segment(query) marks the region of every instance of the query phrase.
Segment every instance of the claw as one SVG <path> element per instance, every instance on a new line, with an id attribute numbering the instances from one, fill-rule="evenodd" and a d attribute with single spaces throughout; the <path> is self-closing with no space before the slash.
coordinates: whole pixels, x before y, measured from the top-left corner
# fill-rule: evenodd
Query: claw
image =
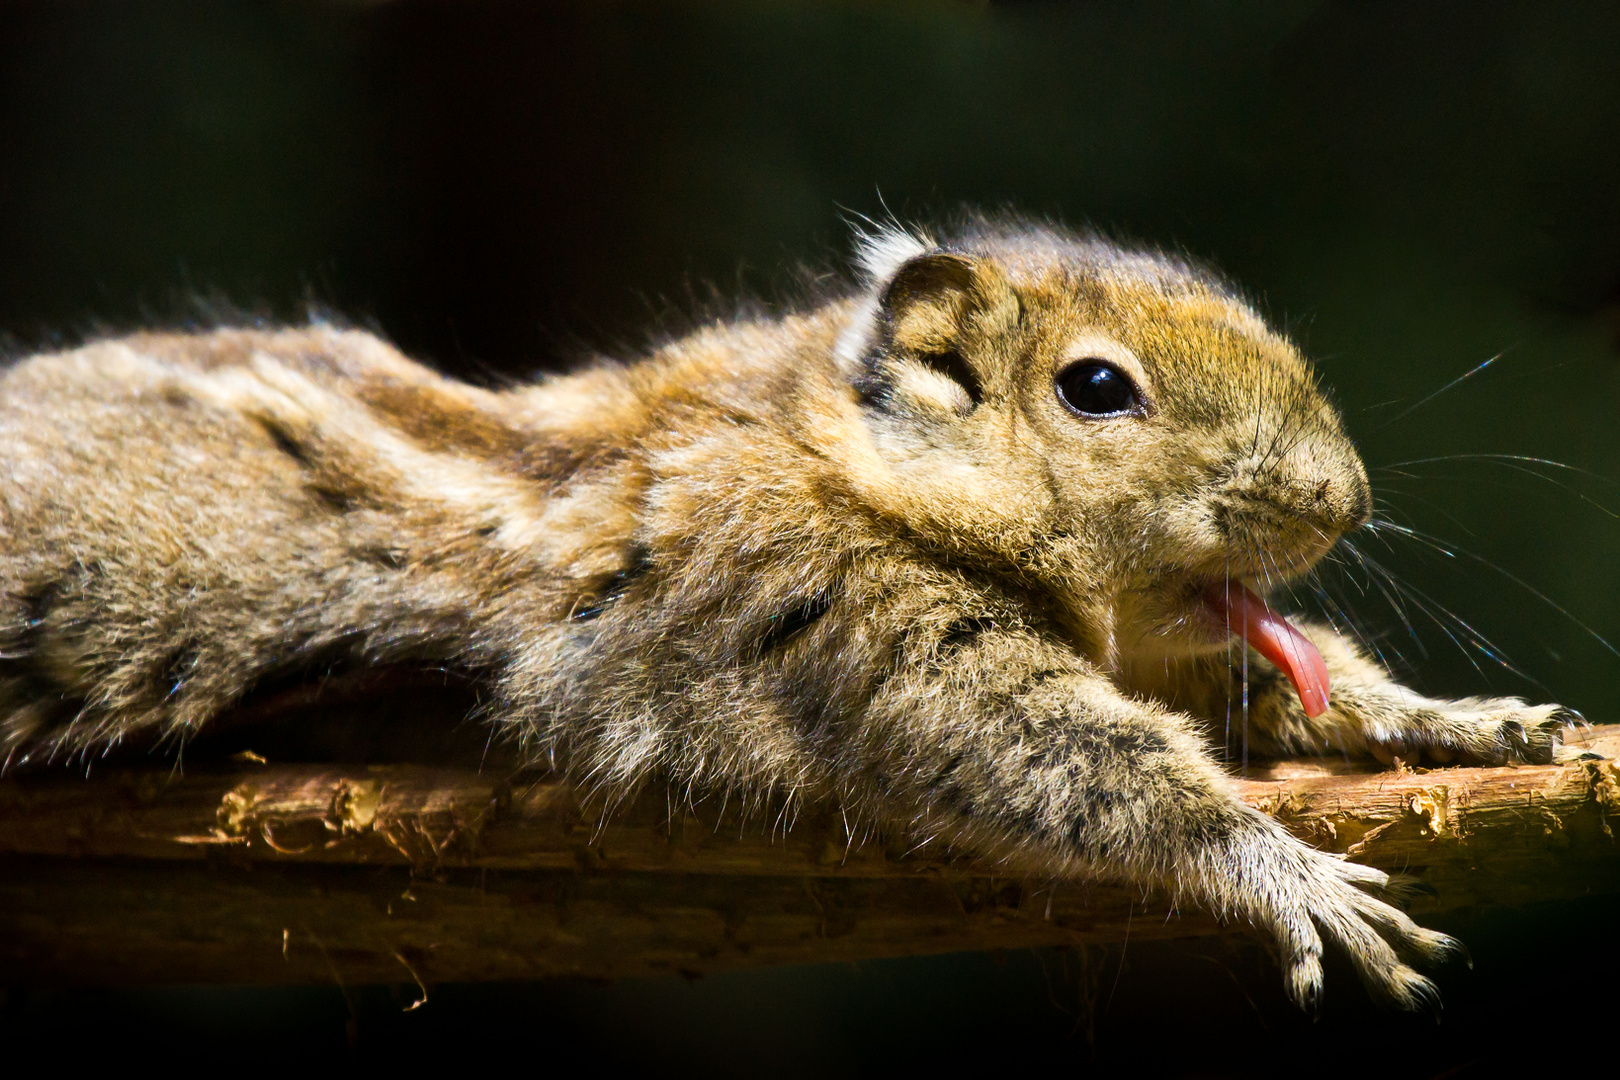
<path id="1" fill-rule="evenodd" d="M 1319 961 L 1312 957 L 1301 960 L 1287 973 L 1287 984 L 1289 995 L 1301 1009 L 1311 1015 L 1313 1022 L 1320 1017 L 1320 1002 L 1323 979 L 1322 969 Z"/>
<path id="2" fill-rule="evenodd" d="M 1399 981 L 1383 988 L 1392 1004 L 1411 1012 L 1428 1012 L 1438 1020 L 1441 1009 L 1441 1003 L 1438 989 L 1432 981 L 1403 965 L 1395 974 Z"/>
<path id="3" fill-rule="evenodd" d="M 1549 718 L 1566 727 L 1574 727 L 1588 732 L 1592 725 L 1579 710 L 1563 706 L 1557 706 Z"/>
<path id="4" fill-rule="evenodd" d="M 1580 711 L 1564 706 L 1556 706 L 1548 717 L 1548 723 L 1560 725 L 1552 734 L 1553 750 L 1551 759 L 1552 763 L 1565 764 L 1578 761 L 1605 760 L 1602 755 L 1590 750 L 1568 747 L 1565 732 L 1573 730 L 1588 735 L 1592 729 L 1592 725 Z"/>

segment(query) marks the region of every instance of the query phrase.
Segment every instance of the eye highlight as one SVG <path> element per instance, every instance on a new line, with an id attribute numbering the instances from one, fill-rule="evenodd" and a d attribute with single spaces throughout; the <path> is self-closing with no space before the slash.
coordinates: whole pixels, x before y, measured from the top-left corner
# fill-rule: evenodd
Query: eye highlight
<path id="1" fill-rule="evenodd" d="M 1105 361 L 1092 358 L 1070 364 L 1059 372 L 1055 381 L 1057 396 L 1072 412 L 1090 418 L 1115 416 L 1139 411 L 1142 405 L 1138 392 L 1130 379 L 1115 366 Z"/>

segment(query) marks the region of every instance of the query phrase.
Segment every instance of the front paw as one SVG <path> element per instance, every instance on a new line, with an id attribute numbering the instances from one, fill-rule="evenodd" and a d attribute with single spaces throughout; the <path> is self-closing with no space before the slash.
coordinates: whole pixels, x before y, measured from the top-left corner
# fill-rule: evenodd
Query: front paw
<path id="1" fill-rule="evenodd" d="M 1368 991 L 1385 1003 L 1408 1010 L 1438 1008 L 1438 993 L 1433 983 L 1412 965 L 1432 965 L 1466 952 L 1453 937 L 1423 928 L 1390 902 L 1413 887 L 1394 883 L 1385 872 L 1310 848 L 1268 821 L 1230 852 L 1213 892 L 1221 906 L 1247 915 L 1257 926 L 1269 932 L 1279 949 L 1286 990 L 1301 1007 L 1314 1013 L 1319 1006 L 1323 983 L 1322 958 L 1325 940 L 1348 954 Z"/>
<path id="2" fill-rule="evenodd" d="M 1390 710 L 1368 720 L 1364 728 L 1369 752 L 1382 763 L 1500 765 L 1510 762 L 1549 764 L 1568 756 L 1562 746 L 1564 731 L 1585 721 L 1576 711 L 1557 705 L 1529 705 L 1516 698 L 1469 698 L 1451 702 L 1425 702 L 1416 708 Z"/>

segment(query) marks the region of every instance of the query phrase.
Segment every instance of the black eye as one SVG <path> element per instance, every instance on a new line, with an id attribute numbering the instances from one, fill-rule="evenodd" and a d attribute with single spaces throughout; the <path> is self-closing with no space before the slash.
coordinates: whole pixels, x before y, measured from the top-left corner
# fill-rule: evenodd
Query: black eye
<path id="1" fill-rule="evenodd" d="M 1090 417 L 1112 416 L 1130 412 L 1141 407 L 1135 387 L 1125 375 L 1112 365 L 1100 360 L 1089 359 L 1076 362 L 1063 369 L 1056 378 L 1056 388 L 1060 400 L 1078 414 Z"/>

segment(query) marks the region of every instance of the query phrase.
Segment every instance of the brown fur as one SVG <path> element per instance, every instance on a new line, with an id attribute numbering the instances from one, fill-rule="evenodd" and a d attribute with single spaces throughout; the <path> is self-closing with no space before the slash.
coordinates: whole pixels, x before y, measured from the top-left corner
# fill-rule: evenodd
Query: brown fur
<path id="1" fill-rule="evenodd" d="M 0 728 L 11 766 L 159 731 L 183 737 L 233 705 L 257 681 L 334 651 L 359 662 L 456 661 L 486 675 L 495 723 L 581 781 L 621 797 L 655 776 L 681 789 L 837 800 L 851 816 L 966 845 L 1025 873 L 1104 876 L 1157 886 L 1262 929 L 1280 945 L 1289 990 L 1304 1004 L 1319 993 L 1323 936 L 1345 949 L 1373 990 L 1410 1007 L 1433 990 L 1402 958 L 1432 960 L 1453 946 L 1383 901 L 1386 875 L 1310 849 L 1234 797 L 1210 747 L 1243 691 L 1224 634 L 1197 613 L 1199 591 L 1230 576 L 1263 588 L 1302 573 L 1370 512 L 1365 471 L 1307 361 L 1216 279 L 1174 260 L 1027 223 L 976 221 L 941 241 L 888 231 L 866 239 L 864 286 L 802 315 L 711 324 L 640 359 L 496 393 L 441 379 L 368 334 L 327 328 L 133 336 L 16 363 L 0 385 Z M 1325 628 L 1311 628 L 1336 677 L 1333 709 L 1309 721 L 1274 668 L 1250 657 L 1250 735 L 1260 750 L 1548 758 L 1565 713 L 1512 700 L 1438 702 L 1408 692 Z M 1056 372 L 1087 356 L 1111 361 L 1142 390 L 1139 410 L 1102 419 L 1076 416 L 1053 393 Z"/>

